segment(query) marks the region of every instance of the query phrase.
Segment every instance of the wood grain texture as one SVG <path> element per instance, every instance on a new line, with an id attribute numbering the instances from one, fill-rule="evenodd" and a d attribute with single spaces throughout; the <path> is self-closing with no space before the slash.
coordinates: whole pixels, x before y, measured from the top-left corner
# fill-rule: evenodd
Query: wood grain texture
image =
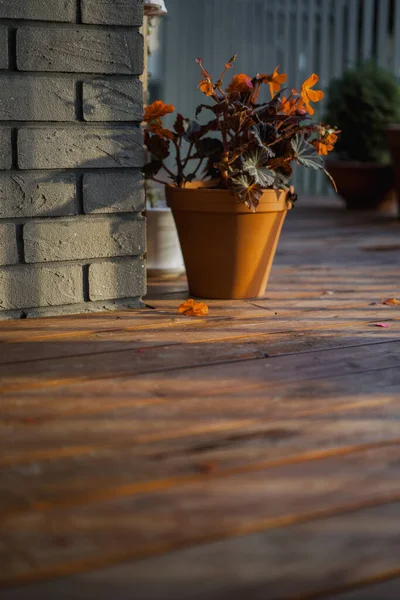
<path id="1" fill-rule="evenodd" d="M 400 488 L 400 309 L 382 304 L 382 298 L 400 297 L 398 223 L 383 216 L 355 215 L 333 208 L 325 198 L 326 208 L 307 202 L 287 220 L 265 298 L 246 301 L 209 301 L 210 316 L 201 320 L 177 315 L 177 306 L 187 295 L 185 279 L 150 282 L 146 310 L 0 323 L 0 583 L 2 600 L 23 600 L 27 598 L 159 600 L 251 598 L 293 600 L 336 597 L 343 600 L 383 600 L 400 597 L 399 524 Z"/>
<path id="2" fill-rule="evenodd" d="M 107 600 L 113 593 L 122 600 L 190 600 L 220 600 L 249 598 L 253 600 L 309 600 L 313 599 L 362 600 L 397 600 L 400 581 L 400 533 L 399 526 L 400 504 L 394 503 L 352 511 L 326 518 L 269 530 L 245 536 L 234 537 L 224 540 L 124 564 L 103 570 L 75 575 L 69 578 L 30 587 L 42 600 L 80 598 L 87 600 Z M 25 600 L 26 589 L 4 591 L 4 600 Z"/>

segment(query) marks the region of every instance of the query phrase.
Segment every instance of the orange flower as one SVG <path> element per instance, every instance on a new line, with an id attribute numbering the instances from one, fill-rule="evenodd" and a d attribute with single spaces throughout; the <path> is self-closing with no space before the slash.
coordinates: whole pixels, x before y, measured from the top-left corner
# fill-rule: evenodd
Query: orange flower
<path id="1" fill-rule="evenodd" d="M 279 92 L 281 84 L 287 81 L 287 74 L 283 73 L 279 75 L 278 72 L 278 68 L 277 66 L 271 75 L 262 75 L 263 81 L 269 85 L 271 97 L 273 98 L 277 92 Z"/>
<path id="2" fill-rule="evenodd" d="M 226 91 L 229 93 L 234 92 L 239 92 L 244 93 L 249 92 L 253 89 L 253 85 L 250 78 L 245 74 L 242 73 L 234 76 L 231 82 Z"/>
<path id="3" fill-rule="evenodd" d="M 282 96 L 280 111 L 289 116 L 295 114 L 304 108 L 304 103 L 301 97 L 299 97 L 298 93 L 293 88 L 291 96 L 287 98 Z"/>
<path id="4" fill-rule="evenodd" d="M 191 310 L 193 307 L 195 303 L 193 299 L 188 299 L 178 307 L 178 313 L 183 314 L 181 313 L 186 313 L 186 311 Z"/>
<path id="5" fill-rule="evenodd" d="M 310 106 L 310 101 L 315 103 L 320 101 L 324 96 L 324 92 L 320 90 L 312 90 L 311 88 L 319 82 L 319 77 L 314 72 L 302 85 L 301 93 L 301 97 L 304 103 L 309 114 L 313 115 L 315 111 L 311 105 Z"/>
<path id="6" fill-rule="evenodd" d="M 154 120 L 159 119 L 170 113 L 174 112 L 175 109 L 173 105 L 166 104 L 162 101 L 158 100 L 145 108 L 144 121 L 146 122 L 150 122 Z"/>
<path id="7" fill-rule="evenodd" d="M 334 144 L 337 142 L 339 130 L 331 129 L 321 126 L 320 129 L 320 137 L 312 141 L 311 143 L 315 148 L 320 155 L 328 155 L 328 153 L 334 149 Z"/>
<path id="8" fill-rule="evenodd" d="M 319 155 L 328 155 L 329 151 L 333 149 L 333 146 L 328 146 L 323 140 L 317 139 L 312 142 L 312 144 L 317 151 Z"/>
<path id="9" fill-rule="evenodd" d="M 338 136 L 336 133 L 332 132 L 326 135 L 325 139 L 328 144 L 333 145 L 335 144 L 338 138 Z"/>
<path id="10" fill-rule="evenodd" d="M 209 78 L 205 78 L 200 81 L 198 88 L 207 96 L 211 96 L 214 94 L 214 90 L 215 86 L 214 85 Z"/>
<path id="11" fill-rule="evenodd" d="M 172 140 L 174 139 L 174 133 L 168 129 L 162 127 L 162 124 L 160 119 L 154 119 L 148 126 L 148 130 L 162 137 Z"/>
<path id="12" fill-rule="evenodd" d="M 203 302 L 196 302 L 192 299 L 188 299 L 178 307 L 178 312 L 187 316 L 206 316 L 208 313 L 208 306 Z"/>

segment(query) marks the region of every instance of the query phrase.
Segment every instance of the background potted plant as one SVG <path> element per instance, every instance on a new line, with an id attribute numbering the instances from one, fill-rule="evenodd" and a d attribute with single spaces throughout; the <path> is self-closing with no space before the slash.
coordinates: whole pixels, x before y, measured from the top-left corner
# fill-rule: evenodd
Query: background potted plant
<path id="1" fill-rule="evenodd" d="M 392 193 L 394 181 L 386 139 L 386 131 L 388 124 L 399 122 L 400 110 L 400 93 L 395 77 L 390 73 L 380 68 L 373 63 L 367 63 L 356 69 L 346 71 L 341 78 L 331 82 L 327 92 L 327 104 L 325 120 L 335 123 L 342 132 L 336 147 L 337 160 L 326 161 L 326 168 L 335 179 L 339 193 L 345 200 L 349 209 L 372 209 L 377 207 Z"/>
<path id="2" fill-rule="evenodd" d="M 151 277 L 155 276 L 164 278 L 171 277 L 184 273 L 184 263 L 174 220 L 170 208 L 166 206 L 164 190 L 158 184 L 148 181 L 146 183 L 146 209 L 147 231 L 147 249 L 146 258 L 147 274 Z"/>
<path id="3" fill-rule="evenodd" d="M 167 201 L 173 212 L 183 253 L 191 295 L 212 298 L 246 298 L 259 296 L 264 293 L 284 219 L 296 198 L 290 182 L 294 164 L 316 169 L 324 169 L 322 156 L 332 149 L 338 131 L 309 121 L 314 111 L 311 102 L 322 100 L 323 92 L 312 89 L 319 77 L 313 73 L 304 83 L 300 93 L 294 90 L 286 96 L 279 90 L 287 75 L 278 73 L 277 67 L 272 74 L 259 74 L 252 78 L 244 74 L 235 75 L 225 90 L 222 80 L 235 61 L 235 55 L 226 64 L 222 74 L 215 83 L 203 66 L 202 59 L 197 59 L 202 75 L 199 87 L 211 103 L 198 105 L 194 121 L 178 114 L 172 129 L 165 128 L 162 118 L 175 110 L 173 106 L 157 101 L 145 109 L 145 141 L 153 160 L 145 168 L 145 176 L 161 183 L 165 174 L 170 182 L 166 186 Z M 271 99 L 264 101 L 259 100 L 263 85 L 269 86 Z M 200 114 L 210 116 L 209 120 L 202 124 L 197 120 Z M 174 167 L 166 162 L 172 151 L 175 157 Z"/>

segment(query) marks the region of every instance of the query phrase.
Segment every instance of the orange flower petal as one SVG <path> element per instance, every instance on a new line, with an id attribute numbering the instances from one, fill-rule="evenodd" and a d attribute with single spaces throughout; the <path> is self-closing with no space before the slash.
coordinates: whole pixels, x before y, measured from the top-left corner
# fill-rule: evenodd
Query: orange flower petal
<path id="1" fill-rule="evenodd" d="M 309 88 L 314 86 L 319 81 L 319 77 L 317 74 L 313 73 L 303 84 L 302 87 Z"/>
<path id="2" fill-rule="evenodd" d="M 205 95 L 209 96 L 213 95 L 214 91 L 214 86 L 210 80 L 208 79 L 205 79 L 201 80 L 198 87 Z"/>
<path id="3" fill-rule="evenodd" d="M 182 304 L 178 308 L 178 312 L 187 316 L 206 316 L 208 313 L 208 306 L 203 302 L 196 302 L 192 299 L 188 299 Z"/>
<path id="4" fill-rule="evenodd" d="M 308 97 L 310 101 L 314 102 L 318 102 L 323 99 L 324 95 L 324 91 L 320 91 L 308 89 L 307 92 Z"/>
<path id="5" fill-rule="evenodd" d="M 226 91 L 229 93 L 234 92 L 239 92 L 244 93 L 249 92 L 254 88 L 251 82 L 251 78 L 246 75 L 242 73 L 234 76 Z"/>
<path id="6" fill-rule="evenodd" d="M 203 302 L 199 302 L 201 303 L 195 303 L 193 310 L 195 316 L 204 316 L 208 314 L 208 306 Z"/>
<path id="7" fill-rule="evenodd" d="M 319 80 L 319 76 L 314 73 L 303 83 L 301 90 L 301 97 L 310 115 L 313 115 L 315 111 L 310 105 L 310 101 L 315 102 L 319 102 L 324 96 L 324 92 L 317 90 L 311 90 L 310 88 L 316 84 Z"/>
<path id="8" fill-rule="evenodd" d="M 162 101 L 158 100 L 145 108 L 144 121 L 147 122 L 159 119 L 167 114 L 174 112 L 175 109 L 173 105 L 166 104 Z"/>
<path id="9" fill-rule="evenodd" d="M 178 307 L 178 311 L 180 314 L 185 313 L 191 309 L 194 305 L 194 303 L 195 303 L 193 299 L 188 299 Z"/>

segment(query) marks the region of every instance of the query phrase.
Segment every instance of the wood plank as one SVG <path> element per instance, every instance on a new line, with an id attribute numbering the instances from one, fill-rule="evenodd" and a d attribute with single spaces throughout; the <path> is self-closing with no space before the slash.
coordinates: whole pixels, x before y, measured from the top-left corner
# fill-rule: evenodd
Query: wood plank
<path id="1" fill-rule="evenodd" d="M 205 475 L 200 482 L 191 482 L 184 486 L 131 497 L 124 497 L 101 503 L 11 516 L 2 525 L 3 544 L 13 550 L 0 566 L 0 582 L 4 586 L 96 568 L 125 560 L 163 553 L 180 547 L 277 528 L 355 510 L 400 501 L 399 467 L 400 463 L 400 447 L 390 447 L 260 471 L 217 478 Z M 385 529 L 385 542 L 389 542 L 395 528 L 393 518 L 391 531 Z M 61 536 L 65 543 L 57 544 Z M 274 573 L 270 566 L 266 573 Z M 397 551 L 396 564 L 400 560 Z"/>
<path id="2" fill-rule="evenodd" d="M 232 360 L 194 366 L 190 364 L 190 353 L 185 350 L 189 363 L 185 369 L 179 361 L 182 359 L 182 348 L 173 346 L 168 352 L 161 350 L 155 361 L 159 368 L 147 361 L 145 353 L 124 354 L 120 361 L 97 361 L 98 357 L 87 357 L 85 361 L 74 359 L 69 362 L 65 358 L 61 363 L 46 361 L 47 369 L 28 370 L 25 377 L 3 376 L 1 390 L 3 394 L 24 392 L 26 396 L 49 393 L 53 394 L 64 394 L 68 390 L 81 395 L 118 395 L 129 390 L 136 395 L 146 392 L 163 397 L 170 395 L 179 396 L 188 391 L 194 395 L 203 395 L 261 388 L 266 385 L 278 384 L 283 381 L 290 381 L 311 378 L 322 378 L 396 366 L 400 365 L 400 342 L 389 341 L 381 344 L 329 350 L 322 350 L 291 355 L 273 356 L 266 358 Z M 181 353 L 175 367 L 171 366 L 163 367 L 169 355 L 176 351 Z M 374 329 L 374 334 L 382 336 L 387 335 L 387 330 Z M 151 378 L 146 375 L 152 373 Z"/>
<path id="3" fill-rule="evenodd" d="M 98 355 L 57 359 L 34 363 L 34 369 L 30 363 L 20 363 L 0 367 L 0 390 L 3 394 L 13 390 L 22 390 L 37 387 L 59 385 L 69 381 L 73 383 L 99 378 L 120 377 L 126 375 L 139 375 L 145 373 L 188 367 L 241 360 L 246 360 L 260 357 L 258 345 L 228 345 L 226 352 L 221 352 L 221 348 L 213 343 L 203 344 L 195 350 L 188 351 L 183 345 L 156 348 L 141 353 L 136 350 L 128 350 L 122 353 L 105 352 Z M 371 337 L 376 341 L 378 335 L 382 338 L 400 329 L 400 320 L 391 322 L 390 330 L 380 330 L 373 324 L 360 319 L 367 329 L 371 329 Z M 304 330 L 307 326 L 315 330 L 316 323 L 310 320 L 298 320 L 292 331 Z M 334 320 L 334 316 L 329 316 L 335 322 L 329 325 L 329 329 L 339 327 L 343 328 L 345 324 Z M 373 354 L 384 353 L 386 345 L 380 345 Z M 350 329 L 353 325 L 354 317 L 348 323 Z M 283 326 L 275 321 L 275 327 L 279 329 Z M 225 366 L 229 370 L 229 363 Z"/>
<path id="4" fill-rule="evenodd" d="M 301 450 L 301 431 L 309 418 L 320 423 L 322 436 L 328 431 L 322 425 L 324 419 L 333 418 L 339 425 L 333 436 L 319 439 L 314 434 L 307 447 L 344 443 L 347 435 L 353 436 L 353 443 L 362 443 L 397 438 L 396 422 L 398 417 L 399 377 L 397 368 L 376 372 L 359 375 L 352 385 L 348 381 L 351 376 L 317 382 L 312 387 L 307 383 L 288 386 L 284 393 L 278 389 L 271 393 L 258 390 L 250 395 L 195 397 L 178 398 L 171 404 L 160 399 L 129 401 L 131 405 L 113 406 L 113 400 L 98 410 L 99 419 L 84 418 L 80 427 L 80 413 L 59 425 L 56 415 L 50 422 L 30 417 L 3 429 L 9 439 L 2 439 L 4 451 L 0 453 L 1 466 L 34 464 L 74 457 L 73 462 L 92 455 L 99 456 L 123 449 L 131 449 L 136 456 L 158 459 L 170 456 L 195 456 L 207 460 L 207 452 L 228 446 L 233 459 L 240 462 L 246 459 L 247 445 L 260 444 L 265 436 L 269 453 L 271 444 L 278 443 L 277 453 L 284 452 L 285 440 L 291 442 Z M 293 431 L 287 426 L 288 414 L 293 419 L 301 420 Z M 12 431 L 18 431 L 19 445 L 14 441 L 11 448 Z M 263 453 L 264 448 L 262 443 L 256 451 Z M 242 441 L 246 450 L 241 458 Z M 118 431 L 118 436 L 111 435 L 110 431 Z M 233 453 L 232 446 L 237 446 L 238 452 Z M 377 417 L 379 426 L 374 425 Z"/>
<path id="5" fill-rule="evenodd" d="M 329 296 L 323 296 L 317 299 L 296 300 L 292 309 L 271 304 L 271 301 L 258 300 L 252 303 L 260 316 L 246 318 L 239 322 L 226 311 L 223 318 L 197 319 L 187 318 L 173 319 L 176 308 L 171 308 L 171 322 L 161 327 L 125 329 L 87 332 L 78 336 L 70 335 L 38 340 L 34 339 L 16 339 L 11 342 L 0 344 L 0 365 L 8 365 L 21 362 L 29 369 L 29 364 L 47 359 L 100 354 L 152 347 L 169 346 L 173 344 L 190 344 L 215 341 L 250 341 L 264 335 L 295 331 L 312 334 L 331 335 L 331 329 L 351 329 L 355 335 L 364 335 L 366 330 L 371 329 L 371 322 L 384 321 L 390 323 L 392 337 L 400 330 L 400 313 L 398 309 L 378 304 L 372 309 L 362 305 L 362 301 L 334 300 Z M 337 337 L 343 337 L 339 331 Z"/>
<path id="6" fill-rule="evenodd" d="M 68 600 L 107 600 L 111 597 L 134 600 L 228 600 L 264 600 L 268 598 L 276 600 L 398 600 L 400 592 L 400 502 L 342 514 L 328 518 L 215 542 L 90 572 L 26 587 L 2 591 L 2 600 L 25 600 L 29 598 Z"/>
<path id="7" fill-rule="evenodd" d="M 11 462 L 13 457 L 5 460 L 2 466 L 2 475 L 0 483 L 0 522 L 10 514 L 30 510 L 46 510 L 55 506 L 86 503 L 93 499 L 110 499 L 116 495 L 140 493 L 145 489 L 156 489 L 179 486 L 200 477 L 201 473 L 211 471 L 218 477 L 232 471 L 238 472 L 251 469 L 268 468 L 313 460 L 320 460 L 331 455 L 343 455 L 368 449 L 400 444 L 400 439 L 396 421 L 387 418 L 388 406 L 381 401 L 381 406 L 364 406 L 350 412 L 345 408 L 341 412 L 339 421 L 337 413 L 327 414 L 319 418 L 316 432 L 315 419 L 308 417 L 278 421 L 261 421 L 251 426 L 242 426 L 239 431 L 213 431 L 211 426 L 198 438 L 191 436 L 188 426 L 188 437 L 144 444 L 139 447 L 133 442 L 130 446 L 119 448 L 106 442 L 101 445 L 82 448 L 78 453 L 56 457 L 58 453 L 49 451 L 47 458 L 39 459 L 36 451 L 24 453 L 25 460 Z M 389 414 L 399 417 L 400 410 Z"/>

